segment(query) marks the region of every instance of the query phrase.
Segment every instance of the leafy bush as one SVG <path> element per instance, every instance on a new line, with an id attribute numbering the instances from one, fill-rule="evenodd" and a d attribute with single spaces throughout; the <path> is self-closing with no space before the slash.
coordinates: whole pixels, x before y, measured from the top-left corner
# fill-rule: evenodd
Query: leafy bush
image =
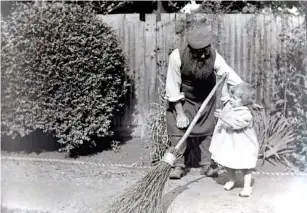
<path id="1" fill-rule="evenodd" d="M 47 3 L 42 6 L 30 4 L 17 3 L 11 15 L 2 22 L 2 46 L 1 63 L 2 75 L 1 81 L 2 91 L 2 133 L 14 137 L 18 135 L 24 136 L 37 129 L 53 133 L 66 148 L 70 150 L 83 144 L 95 144 L 95 139 L 112 135 L 112 120 L 115 114 L 123 105 L 124 96 L 127 90 L 126 75 L 126 60 L 113 30 L 101 21 L 97 19 L 93 11 L 89 6 L 81 7 L 77 5 L 56 3 Z"/>
<path id="2" fill-rule="evenodd" d="M 262 100 L 273 116 L 263 115 L 263 133 L 266 134 L 270 131 L 270 135 L 266 135 L 267 139 L 263 141 L 263 138 L 261 138 L 262 143 L 265 143 L 261 152 L 262 157 L 268 159 L 271 154 L 275 155 L 275 159 L 279 161 L 285 162 L 290 166 L 295 166 L 303 170 L 307 170 L 307 126 L 306 122 L 307 116 L 307 80 L 306 75 L 307 71 L 306 48 L 305 32 L 304 25 L 296 27 L 284 26 L 278 39 L 282 48 L 280 51 L 276 50 L 276 56 L 270 56 L 263 54 L 259 54 L 258 69 L 256 73 L 258 81 L 256 86 L 264 88 L 265 92 L 273 90 L 272 99 L 268 101 Z M 267 78 L 273 78 L 274 82 L 273 89 L 264 87 Z M 266 72 L 272 68 L 268 65 L 276 65 L 276 72 Z M 275 148 L 271 147 L 272 140 L 276 141 Z M 270 101 L 272 106 L 267 106 Z M 264 152 L 272 153 L 265 155 Z"/>
<path id="3" fill-rule="evenodd" d="M 307 70 L 307 61 L 306 57 L 307 53 L 306 42 L 306 32 L 304 26 L 299 26 L 293 29 L 284 28 L 280 37 L 281 42 L 286 51 L 282 51 L 278 54 L 277 61 L 277 65 L 278 71 L 275 75 L 275 84 L 277 89 L 274 95 L 275 107 L 274 111 L 279 111 L 286 117 L 292 120 L 294 129 L 297 136 L 295 143 L 295 151 L 291 156 L 291 161 L 302 170 L 307 170 L 307 122 L 306 124 L 307 116 L 307 76 L 306 78 Z"/>
<path id="4" fill-rule="evenodd" d="M 262 110 L 255 113 L 254 120 L 254 127 L 256 131 L 258 140 L 260 147 L 259 153 L 259 157 L 263 159 L 263 163 L 266 159 L 267 161 L 284 162 L 288 163 L 287 158 L 288 154 L 293 152 L 294 148 L 292 142 L 296 139 L 292 123 L 280 113 L 276 113 L 271 115 L 267 115 L 264 110 Z"/>

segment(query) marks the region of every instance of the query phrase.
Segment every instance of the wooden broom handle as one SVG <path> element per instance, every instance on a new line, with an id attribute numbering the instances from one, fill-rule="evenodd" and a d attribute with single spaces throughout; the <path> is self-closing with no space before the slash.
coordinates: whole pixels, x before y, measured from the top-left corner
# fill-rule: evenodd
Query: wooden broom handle
<path id="1" fill-rule="evenodd" d="M 216 84 L 212 90 L 204 101 L 197 113 L 196 115 L 189 126 L 187 130 L 183 136 L 179 141 L 175 147 L 175 149 L 179 150 L 181 146 L 186 140 L 189 135 L 194 127 L 200 116 L 203 111 L 213 96 L 221 83 L 228 77 L 228 73 L 224 73 L 222 77 Z"/>

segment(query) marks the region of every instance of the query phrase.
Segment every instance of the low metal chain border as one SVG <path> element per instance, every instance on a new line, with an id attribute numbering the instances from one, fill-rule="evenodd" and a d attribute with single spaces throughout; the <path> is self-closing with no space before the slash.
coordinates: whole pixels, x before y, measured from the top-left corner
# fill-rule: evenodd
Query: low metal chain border
<path id="1" fill-rule="evenodd" d="M 95 162 L 90 162 L 75 160 L 57 159 L 37 158 L 24 157 L 10 156 L 1 156 L 1 160 L 23 161 L 38 162 L 59 163 L 69 164 L 82 165 L 86 165 L 104 167 L 123 168 L 132 169 L 130 168 L 141 169 L 149 169 L 155 167 L 153 166 L 145 166 L 134 164 L 129 165 L 127 164 L 107 164 Z M 282 176 L 303 176 L 307 177 L 307 173 L 299 172 L 262 172 L 254 171 L 253 174 L 257 175 L 261 175 Z M 201 169 L 197 168 L 191 168 L 191 171 L 198 171 Z"/>

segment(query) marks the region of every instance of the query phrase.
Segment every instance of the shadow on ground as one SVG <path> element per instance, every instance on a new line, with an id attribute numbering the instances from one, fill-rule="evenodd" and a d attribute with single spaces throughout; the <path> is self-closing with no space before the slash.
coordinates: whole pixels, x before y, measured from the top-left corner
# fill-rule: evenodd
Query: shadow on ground
<path id="1" fill-rule="evenodd" d="M 188 186 L 194 183 L 196 183 L 200 180 L 206 178 L 205 176 L 198 178 L 184 185 L 180 186 L 177 187 L 172 190 L 164 195 L 163 198 L 163 212 L 167 212 L 167 210 L 173 201 L 182 193 L 189 188 Z"/>
<path id="2" fill-rule="evenodd" d="M 11 152 L 36 153 L 39 153 L 49 151 L 55 151 L 59 149 L 60 145 L 54 137 L 50 134 L 45 133 L 41 130 L 37 130 L 24 137 L 19 136 L 15 138 L 14 139 L 9 136 L 1 136 L 1 150 Z"/>
<path id="3" fill-rule="evenodd" d="M 114 149 L 120 149 L 121 146 L 125 144 L 126 144 L 127 141 L 131 140 L 131 137 L 129 136 L 123 136 L 115 135 L 114 137 L 110 137 L 100 138 L 95 139 L 96 145 L 87 145 L 81 146 L 70 151 L 70 153 L 66 156 L 72 158 L 77 158 L 83 156 L 89 156 L 94 155 L 100 153 L 104 151 L 108 151 Z"/>
<path id="4" fill-rule="evenodd" d="M 34 153 L 39 154 L 45 152 L 60 152 L 62 146 L 58 143 L 56 138 L 51 135 L 52 134 L 45 133 L 41 130 L 36 130 L 23 138 L 19 136 L 13 139 L 12 137 L 3 135 L 1 137 L 1 149 L 2 151 L 18 153 L 23 153 L 27 154 Z M 97 139 L 97 146 L 91 145 L 85 145 L 75 149 L 70 152 L 66 157 L 78 158 L 76 157 L 83 156 L 92 155 L 108 150 L 112 149 L 111 141 L 117 141 L 119 142 L 118 146 L 126 143 L 129 139 L 129 137 L 123 137 L 117 136 L 117 137 Z"/>
<path id="5" fill-rule="evenodd" d="M 222 173 L 224 174 L 219 175 L 219 177 L 215 178 L 214 179 L 215 182 L 220 185 L 223 186 L 228 180 L 226 173 Z M 236 183 L 236 187 L 243 188 L 244 185 L 243 174 L 240 173 L 236 174 L 236 176 L 238 181 Z M 255 183 L 255 179 L 252 179 L 252 187 Z"/>

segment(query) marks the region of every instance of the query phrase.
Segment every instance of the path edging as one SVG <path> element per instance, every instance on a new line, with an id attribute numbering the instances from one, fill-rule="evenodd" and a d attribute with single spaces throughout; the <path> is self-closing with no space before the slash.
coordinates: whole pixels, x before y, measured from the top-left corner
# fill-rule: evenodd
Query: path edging
<path id="1" fill-rule="evenodd" d="M 1 160 L 23 161 L 37 162 L 58 163 L 70 164 L 81 165 L 86 165 L 104 167 L 123 168 L 127 168 L 132 169 L 130 168 L 141 169 L 149 169 L 154 167 L 152 166 L 146 166 L 134 164 L 129 165 L 127 164 L 109 164 L 81 161 L 75 160 L 57 159 L 37 158 L 24 157 L 10 156 L 1 156 Z M 253 174 L 257 175 L 261 175 L 282 176 L 303 176 L 307 177 L 307 173 L 299 172 L 262 172 L 254 171 Z M 198 171 L 201 169 L 196 168 L 192 168 L 191 171 Z"/>

